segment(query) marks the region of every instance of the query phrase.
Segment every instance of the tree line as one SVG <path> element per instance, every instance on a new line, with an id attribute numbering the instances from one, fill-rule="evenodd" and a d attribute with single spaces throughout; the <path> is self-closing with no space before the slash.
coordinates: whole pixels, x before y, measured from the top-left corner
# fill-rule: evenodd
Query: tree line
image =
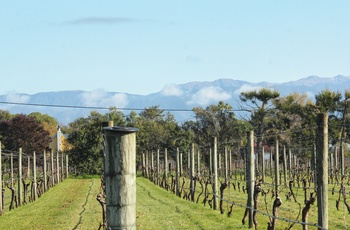
<path id="1" fill-rule="evenodd" d="M 257 137 L 255 148 L 258 155 L 258 162 L 263 158 L 262 149 L 271 145 L 278 134 L 281 144 L 301 150 L 296 153 L 302 158 L 309 158 L 312 150 L 300 147 L 311 145 L 316 139 L 316 114 L 320 112 L 327 112 L 329 116 L 329 140 L 331 145 L 343 147 L 348 140 L 347 134 L 349 130 L 350 91 L 336 92 L 325 90 L 318 93 L 313 100 L 305 93 L 301 94 L 295 93 L 282 97 L 278 91 L 267 88 L 262 88 L 242 93 L 234 111 L 231 105 L 221 101 L 217 104 L 212 104 L 206 107 L 196 107 L 192 109 L 194 115 L 192 119 L 181 122 L 177 122 L 173 114 L 162 109 L 158 106 L 152 106 L 139 112 L 132 111 L 127 115 L 114 107 L 110 108 L 108 112 L 103 114 L 97 111 L 91 111 L 87 117 L 81 117 L 66 125 L 61 125 L 61 131 L 69 136 L 68 140 L 70 147 L 64 150 L 69 156 L 71 166 L 75 168 L 77 173 L 94 174 L 101 174 L 103 153 L 103 141 L 102 132 L 103 124 L 108 121 L 113 121 L 115 126 L 124 126 L 140 128 L 137 134 L 137 155 L 139 162 L 143 151 L 166 148 L 171 149 L 179 148 L 183 151 L 189 151 L 193 142 L 203 147 L 203 158 L 210 157 L 204 151 L 206 147 L 210 145 L 213 137 L 217 137 L 219 151 L 228 148 L 232 149 L 236 159 L 244 156 L 244 151 L 247 141 L 247 131 L 254 131 Z M 49 143 L 59 124 L 53 117 L 37 112 L 28 115 L 22 114 L 11 114 L 5 110 L 0 110 L 0 139 L 4 149 L 17 151 L 21 147 L 26 152 L 48 150 Z M 170 152 L 170 156 L 175 155 L 175 151 Z"/>

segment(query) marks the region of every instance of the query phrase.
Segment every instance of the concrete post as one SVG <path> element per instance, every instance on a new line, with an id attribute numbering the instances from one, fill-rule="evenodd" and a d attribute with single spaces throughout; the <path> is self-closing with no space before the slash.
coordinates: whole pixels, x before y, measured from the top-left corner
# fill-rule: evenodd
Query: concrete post
<path id="1" fill-rule="evenodd" d="M 126 127 L 104 127 L 103 129 L 105 137 L 104 144 L 104 174 L 106 186 L 105 188 L 106 192 L 106 205 L 107 229 L 115 230 L 126 229 L 136 229 L 136 132 L 139 129 Z"/>
<path id="2" fill-rule="evenodd" d="M 324 229 L 328 229 L 328 113 L 322 113 L 317 115 L 317 135 L 316 139 L 317 147 L 317 161 L 316 165 L 317 169 L 317 196 L 318 218 L 318 225 Z"/>

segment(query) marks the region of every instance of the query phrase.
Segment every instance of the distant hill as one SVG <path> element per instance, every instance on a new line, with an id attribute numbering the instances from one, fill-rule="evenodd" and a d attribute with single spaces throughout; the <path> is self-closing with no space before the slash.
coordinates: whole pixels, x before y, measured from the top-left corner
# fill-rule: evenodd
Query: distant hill
<path id="1" fill-rule="evenodd" d="M 12 113 L 21 113 L 28 114 L 32 112 L 39 112 L 47 114 L 56 118 L 60 123 L 65 124 L 75 120 L 77 118 L 87 116 L 94 107 L 98 107 L 107 108 L 113 106 L 120 108 L 127 108 L 124 112 L 127 115 L 132 110 L 138 111 L 151 106 L 158 106 L 163 109 L 170 109 L 178 121 L 190 119 L 193 117 L 193 113 L 185 110 L 190 110 L 194 107 L 200 106 L 205 107 L 211 104 L 217 104 L 220 100 L 229 103 L 233 108 L 237 108 L 239 99 L 239 94 L 244 91 L 252 90 L 261 87 L 267 87 L 275 89 L 279 91 L 282 97 L 293 93 L 307 93 L 312 100 L 317 93 L 323 90 L 328 89 L 332 91 L 338 91 L 342 93 L 346 90 L 350 90 L 350 77 L 339 75 L 331 78 L 322 78 L 315 76 L 311 76 L 295 81 L 291 81 L 283 83 L 273 83 L 265 82 L 253 83 L 245 81 L 230 79 L 220 79 L 209 82 L 190 82 L 185 84 L 173 85 L 166 85 L 161 91 L 147 95 L 130 94 L 115 92 L 106 92 L 102 90 L 90 91 L 83 91 L 79 90 L 73 91 L 43 92 L 31 95 L 18 93 L 11 93 L 4 95 L 0 95 L 0 102 L 49 105 L 54 105 L 71 106 L 70 108 L 62 107 L 36 106 L 30 105 L 0 104 L 0 109 L 9 111 Z M 99 113 L 106 113 L 108 110 L 98 109 Z M 82 107 L 91 107 L 89 108 L 80 108 Z"/>

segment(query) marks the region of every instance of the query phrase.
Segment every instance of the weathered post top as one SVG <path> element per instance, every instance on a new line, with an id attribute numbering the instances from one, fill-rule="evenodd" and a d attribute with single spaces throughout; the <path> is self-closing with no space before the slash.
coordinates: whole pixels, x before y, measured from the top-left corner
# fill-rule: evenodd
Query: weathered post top
<path id="1" fill-rule="evenodd" d="M 107 131 L 113 131 L 123 133 L 130 133 L 137 132 L 139 129 L 138 128 L 130 127 L 114 126 L 112 127 L 104 127 L 103 129 Z"/>

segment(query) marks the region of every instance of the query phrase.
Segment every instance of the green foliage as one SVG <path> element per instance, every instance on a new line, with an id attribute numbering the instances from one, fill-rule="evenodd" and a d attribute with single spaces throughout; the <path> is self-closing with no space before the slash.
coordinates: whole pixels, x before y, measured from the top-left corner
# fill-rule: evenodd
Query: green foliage
<path id="1" fill-rule="evenodd" d="M 103 156 L 102 149 L 102 122 L 105 121 L 103 116 L 96 112 L 91 112 L 90 116 L 86 118 L 79 118 L 69 125 L 73 128 L 73 132 L 69 134 L 68 142 L 74 146 L 68 152 L 70 159 L 71 165 L 77 170 L 78 174 L 84 173 L 91 174 L 96 174 L 101 172 L 102 166 L 102 160 Z"/>
<path id="2" fill-rule="evenodd" d="M 164 111 L 159 109 L 159 106 L 152 106 L 154 107 L 147 108 L 141 112 L 138 117 L 133 117 L 130 121 L 132 120 L 131 126 L 139 128 L 139 132 L 137 134 L 137 148 L 140 152 L 148 150 L 156 150 L 162 148 L 170 148 L 174 147 L 173 141 L 179 128 L 173 115 L 169 113 L 164 113 Z"/>
<path id="3" fill-rule="evenodd" d="M 0 121 L 3 120 L 10 120 L 13 116 L 9 111 L 5 110 L 0 110 Z"/>
<path id="4" fill-rule="evenodd" d="M 46 114 L 42 114 L 39 112 L 33 112 L 28 115 L 28 117 L 34 118 L 36 121 L 43 125 L 44 129 L 48 131 L 49 132 L 51 136 L 55 134 L 58 126 L 58 122 L 52 117 Z"/>
<path id="5" fill-rule="evenodd" d="M 203 150 L 208 148 L 208 146 L 211 146 L 213 142 L 213 137 L 217 137 L 219 149 L 221 150 L 225 147 L 231 148 L 236 147 L 240 147 L 242 143 L 246 137 L 246 133 L 248 129 L 248 123 L 242 121 L 236 120 L 232 107 L 228 104 L 221 101 L 216 105 L 210 105 L 204 109 L 200 107 L 194 108 L 195 116 L 196 120 L 191 124 L 190 128 L 194 134 L 194 140 Z"/>
<path id="6" fill-rule="evenodd" d="M 38 153 L 48 149 L 51 138 L 49 132 L 45 130 L 43 126 L 33 118 L 30 117 L 23 114 L 18 114 L 7 120 L 0 120 L 0 134 L 1 140 L 6 149 L 17 151 L 20 147 L 24 152 L 31 153 L 34 151 Z"/>
<path id="7" fill-rule="evenodd" d="M 71 165 L 76 169 L 78 174 L 100 174 L 102 169 L 103 153 L 102 124 L 110 119 L 114 121 L 114 126 L 124 125 L 125 123 L 123 118 L 123 114 L 118 111 L 117 112 L 115 108 L 111 108 L 108 114 L 103 115 L 93 110 L 87 118 L 79 118 L 72 122 L 66 130 L 69 134 L 68 142 L 73 146 L 68 152 L 70 159 Z"/>

